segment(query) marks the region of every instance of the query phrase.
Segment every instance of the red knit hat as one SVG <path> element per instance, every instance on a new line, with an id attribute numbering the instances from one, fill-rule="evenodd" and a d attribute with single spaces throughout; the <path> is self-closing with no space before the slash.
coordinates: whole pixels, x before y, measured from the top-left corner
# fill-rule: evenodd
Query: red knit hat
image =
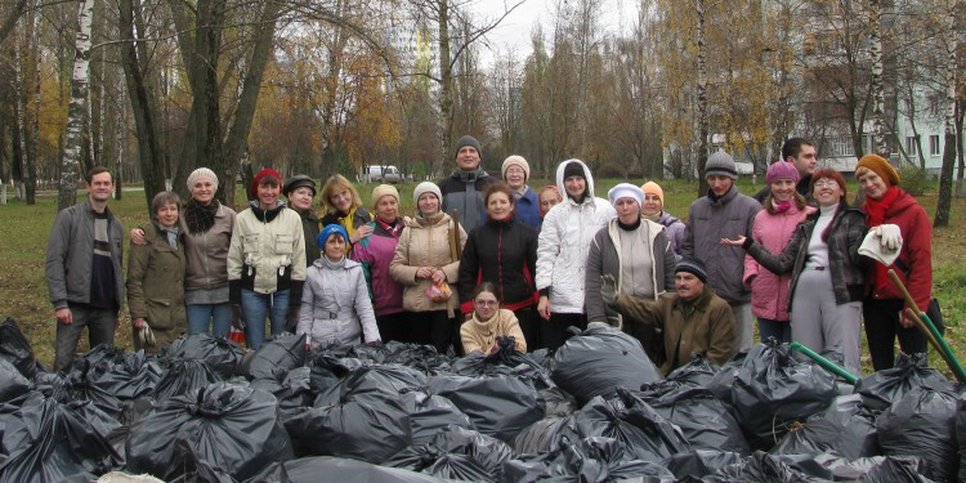
<path id="1" fill-rule="evenodd" d="M 264 168 L 258 172 L 254 178 L 249 188 L 249 195 L 252 199 L 257 197 L 257 189 L 263 179 L 273 177 L 277 186 L 281 183 L 281 177 L 277 171 L 269 168 Z"/>

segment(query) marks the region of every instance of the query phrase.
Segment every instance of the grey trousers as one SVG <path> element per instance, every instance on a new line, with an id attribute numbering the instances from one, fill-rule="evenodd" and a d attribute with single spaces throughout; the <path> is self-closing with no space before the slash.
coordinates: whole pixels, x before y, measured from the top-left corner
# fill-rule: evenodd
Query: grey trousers
<path id="1" fill-rule="evenodd" d="M 736 342 L 735 348 L 737 352 L 750 348 L 753 344 L 753 329 L 754 319 L 751 309 L 751 302 L 742 304 L 731 304 L 730 306 L 736 322 L 735 332 Z"/>
<path id="2" fill-rule="evenodd" d="M 862 313 L 862 305 L 860 301 L 846 303 L 840 305 L 836 303 L 829 272 L 806 269 L 801 274 L 794 292 L 791 317 L 792 339 L 818 352 L 824 351 L 834 347 L 841 351 L 846 368 L 857 375 L 860 367 L 860 345 L 859 338 Z"/>
<path id="3" fill-rule="evenodd" d="M 96 309 L 74 305 L 70 305 L 73 321 L 72 325 L 65 325 L 58 322 L 56 334 L 56 351 L 54 367 L 54 372 L 61 372 L 69 368 L 74 359 L 79 340 L 85 327 L 88 328 L 90 347 L 95 347 L 101 344 L 114 344 L 115 327 L 117 320 L 117 315 L 113 310 L 105 309 Z"/>

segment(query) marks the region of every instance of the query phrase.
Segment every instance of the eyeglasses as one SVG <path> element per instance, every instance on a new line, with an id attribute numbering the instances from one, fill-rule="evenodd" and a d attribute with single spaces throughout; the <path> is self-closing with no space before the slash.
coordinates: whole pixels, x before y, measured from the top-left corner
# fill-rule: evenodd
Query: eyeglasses
<path id="1" fill-rule="evenodd" d="M 822 179 L 818 180 L 814 183 L 814 186 L 819 188 L 832 187 L 838 187 L 838 182 L 832 179 L 826 178 Z"/>
<path id="2" fill-rule="evenodd" d="M 474 302 L 476 303 L 474 304 L 481 306 L 495 306 L 499 304 L 499 302 L 497 301 L 482 300 L 478 300 Z"/>

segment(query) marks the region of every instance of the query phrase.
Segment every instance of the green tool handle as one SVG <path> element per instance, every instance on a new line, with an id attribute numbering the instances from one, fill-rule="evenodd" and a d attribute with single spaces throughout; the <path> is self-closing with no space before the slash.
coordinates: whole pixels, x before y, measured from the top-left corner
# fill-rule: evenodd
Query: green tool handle
<path id="1" fill-rule="evenodd" d="M 932 335 L 937 341 L 939 345 L 941 353 L 945 356 L 944 358 L 960 383 L 966 382 L 966 372 L 943 336 L 939 332 L 932 320 L 925 312 L 920 312 L 920 317 L 923 323 L 929 330 Z M 911 309 L 906 310 L 911 311 Z"/>
<path id="2" fill-rule="evenodd" d="M 845 369 L 798 342 L 792 342 L 790 345 L 793 349 L 807 356 L 826 369 L 844 379 L 851 384 L 855 385 L 858 381 L 858 377 L 852 374 Z"/>

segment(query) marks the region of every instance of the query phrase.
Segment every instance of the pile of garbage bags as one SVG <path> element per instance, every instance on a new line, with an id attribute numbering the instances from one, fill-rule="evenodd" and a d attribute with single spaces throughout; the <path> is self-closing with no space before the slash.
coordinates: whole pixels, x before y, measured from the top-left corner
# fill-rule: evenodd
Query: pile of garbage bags
<path id="1" fill-rule="evenodd" d="M 474 354 L 461 358 L 438 354 L 430 347 L 393 343 L 382 346 L 332 347 L 308 351 L 303 337 L 284 333 L 249 354 L 230 341 L 199 334 L 182 338 L 156 357 L 100 345 L 78 359 L 67 373 L 55 374 L 44 370 L 13 320 L 0 323 L 0 482 L 107 481 L 120 475 L 144 475 L 165 481 L 403 481 L 609 481 L 629 479 L 660 482 L 887 481 L 966 481 L 966 401 L 962 389 L 917 357 L 900 356 L 894 369 L 878 372 L 850 385 L 779 343 L 758 344 L 719 368 L 700 356 L 664 378 L 632 338 L 611 327 L 594 326 L 573 337 L 556 352 L 517 353 L 509 344 L 490 355 Z"/>

